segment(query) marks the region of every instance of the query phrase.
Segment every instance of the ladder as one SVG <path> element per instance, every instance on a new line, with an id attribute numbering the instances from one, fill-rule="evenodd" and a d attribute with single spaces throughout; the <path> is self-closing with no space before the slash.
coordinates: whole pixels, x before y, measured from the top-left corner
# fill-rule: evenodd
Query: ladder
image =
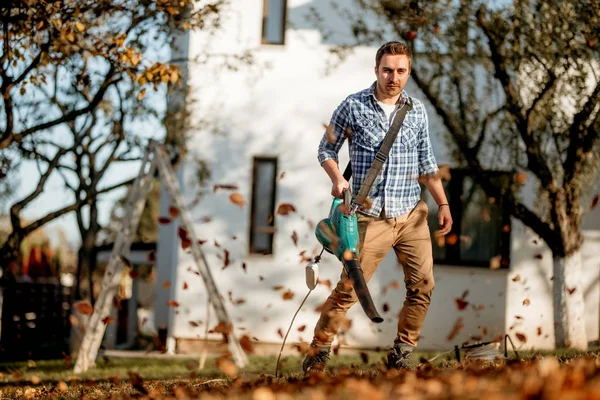
<path id="1" fill-rule="evenodd" d="M 213 305 L 218 322 L 229 328 L 223 334 L 227 336 L 228 348 L 238 368 L 244 368 L 248 362 L 247 356 L 233 332 L 233 325 L 229 317 L 223 301 L 211 273 L 205 256 L 200 246 L 194 230 L 191 217 L 180 194 L 180 187 L 169 159 L 162 145 L 154 140 L 150 140 L 143 157 L 140 172 L 134 182 L 126 204 L 121 228 L 117 235 L 103 279 L 100 293 L 96 302 L 94 310 L 88 322 L 74 368 L 74 373 L 81 373 L 95 366 L 95 362 L 106 328 L 104 321 L 111 313 L 113 305 L 113 300 L 117 294 L 118 286 L 131 245 L 137 229 L 151 183 L 153 177 L 157 169 L 173 203 L 179 210 L 179 216 L 181 224 L 188 232 L 188 236 L 191 241 L 191 252 L 205 285 L 210 304 Z"/>

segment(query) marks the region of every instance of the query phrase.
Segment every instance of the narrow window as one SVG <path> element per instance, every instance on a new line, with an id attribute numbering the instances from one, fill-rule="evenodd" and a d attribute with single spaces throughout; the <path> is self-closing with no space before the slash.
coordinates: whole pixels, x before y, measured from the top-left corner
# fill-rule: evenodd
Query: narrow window
<path id="1" fill-rule="evenodd" d="M 263 9 L 262 40 L 262 44 L 276 44 L 283 45 L 285 40 L 286 14 L 287 0 L 264 0 Z"/>
<path id="2" fill-rule="evenodd" d="M 274 224 L 274 215 L 276 192 L 277 162 L 277 158 L 259 157 L 254 157 L 253 164 L 253 176 L 251 206 L 249 243 L 249 250 L 251 254 L 273 254 Z"/>

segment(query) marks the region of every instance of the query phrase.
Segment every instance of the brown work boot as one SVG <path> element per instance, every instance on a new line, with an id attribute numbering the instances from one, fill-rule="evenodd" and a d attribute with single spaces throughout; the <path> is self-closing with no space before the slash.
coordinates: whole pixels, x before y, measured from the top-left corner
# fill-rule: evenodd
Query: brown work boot
<path id="1" fill-rule="evenodd" d="M 393 369 L 402 370 L 400 369 L 413 370 L 414 368 L 410 361 L 411 356 L 413 349 L 415 348 L 409 345 L 396 343 L 388 352 L 387 357 L 386 367 L 389 369 Z"/>
<path id="2" fill-rule="evenodd" d="M 306 357 L 303 362 L 302 367 L 304 373 L 308 373 L 310 371 L 323 371 L 328 360 L 330 360 L 330 346 L 319 346 L 311 343 L 309 351 Z"/>

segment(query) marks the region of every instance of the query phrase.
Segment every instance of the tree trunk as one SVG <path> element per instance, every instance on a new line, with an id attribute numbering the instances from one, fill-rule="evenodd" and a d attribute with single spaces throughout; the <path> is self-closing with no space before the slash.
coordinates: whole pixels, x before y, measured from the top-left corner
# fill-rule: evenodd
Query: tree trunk
<path id="1" fill-rule="evenodd" d="M 96 239 L 96 234 L 88 231 L 82 241 L 81 246 L 78 252 L 77 279 L 76 286 L 76 298 L 79 300 L 89 300 L 92 305 L 94 304 L 93 287 L 93 269 L 94 263 L 92 259 L 94 246 Z"/>
<path id="2" fill-rule="evenodd" d="M 585 326 L 585 320 L 583 290 L 581 279 L 582 263 L 581 250 L 577 250 L 566 256 L 554 255 L 553 262 L 553 267 L 554 279 L 553 283 L 554 317 L 555 344 L 557 348 L 571 348 L 587 350 L 587 338 Z"/>

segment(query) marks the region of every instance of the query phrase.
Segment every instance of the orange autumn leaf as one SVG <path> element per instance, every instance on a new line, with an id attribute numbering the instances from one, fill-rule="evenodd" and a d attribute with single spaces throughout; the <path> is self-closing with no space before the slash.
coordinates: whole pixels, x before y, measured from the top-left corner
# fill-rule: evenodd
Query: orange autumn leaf
<path id="1" fill-rule="evenodd" d="M 178 302 L 173 300 L 170 300 L 167 302 L 168 306 L 176 308 L 177 307 L 179 307 L 179 303 Z"/>
<path id="2" fill-rule="evenodd" d="M 282 296 L 283 300 L 289 300 L 293 299 L 293 298 L 295 294 L 290 290 L 288 290 L 284 292 L 283 291 Z"/>
<path id="3" fill-rule="evenodd" d="M 525 299 L 523 302 L 524 307 L 525 306 L 529 306 L 531 302 L 530 301 L 529 299 Z"/>
<path id="4" fill-rule="evenodd" d="M 188 289 L 188 285 L 187 282 L 183 282 L 183 290 L 187 290 Z"/>
<path id="5" fill-rule="evenodd" d="M 527 338 L 525 334 L 516 332 L 515 334 L 518 340 L 524 343 L 528 342 L 527 341 Z"/>
<path id="6" fill-rule="evenodd" d="M 460 332 L 464 327 L 464 325 L 462 317 L 459 317 L 456 321 L 452 329 L 448 335 L 447 338 L 448 342 L 449 341 L 453 340 Z"/>
<path id="7" fill-rule="evenodd" d="M 239 341 L 242 348 L 248 353 L 253 353 L 254 351 L 254 345 L 251 340 L 249 336 L 245 335 L 243 335 L 240 339 Z"/>
<path id="8" fill-rule="evenodd" d="M 296 231 L 293 231 L 292 235 L 291 236 L 293 242 L 296 247 L 298 246 L 298 235 Z"/>
<path id="9" fill-rule="evenodd" d="M 110 316 L 108 316 L 102 319 L 102 323 L 105 325 L 109 325 L 110 323 L 114 322 L 114 317 Z"/>
<path id="10" fill-rule="evenodd" d="M 75 304 L 74 307 L 79 313 L 86 315 L 90 315 L 93 314 L 94 310 L 90 303 L 83 301 Z"/>
<path id="11" fill-rule="evenodd" d="M 239 206 L 241 208 L 245 207 L 246 201 L 244 197 L 244 196 L 237 192 L 236 193 L 232 193 L 229 197 L 230 201 L 234 204 Z"/>
<path id="12" fill-rule="evenodd" d="M 295 207 L 291 204 L 287 203 L 283 203 L 279 205 L 277 209 L 277 214 L 279 215 L 283 215 L 285 216 L 291 213 L 296 211 Z"/>
<path id="13" fill-rule="evenodd" d="M 168 281 L 163 282 L 162 286 L 165 290 L 166 289 L 170 288 L 171 284 L 171 282 L 167 280 Z"/>
<path id="14" fill-rule="evenodd" d="M 527 177 L 526 173 L 522 172 L 520 172 L 515 175 L 515 180 L 517 183 L 522 185 L 526 183 L 527 179 Z"/>
<path id="15" fill-rule="evenodd" d="M 169 209 L 169 214 L 172 218 L 176 218 L 178 217 L 180 212 L 178 208 L 173 206 L 170 206 Z"/>
<path id="16" fill-rule="evenodd" d="M 299 327 L 298 330 L 299 332 L 303 332 L 306 328 L 306 325 L 303 325 Z"/>
<path id="17" fill-rule="evenodd" d="M 158 223 L 162 225 L 168 224 L 171 223 L 171 219 L 167 217 L 159 217 L 158 219 Z"/>
<path id="18" fill-rule="evenodd" d="M 517 274 L 516 276 L 512 278 L 512 281 L 515 282 L 519 281 L 521 279 L 520 274 Z"/>

